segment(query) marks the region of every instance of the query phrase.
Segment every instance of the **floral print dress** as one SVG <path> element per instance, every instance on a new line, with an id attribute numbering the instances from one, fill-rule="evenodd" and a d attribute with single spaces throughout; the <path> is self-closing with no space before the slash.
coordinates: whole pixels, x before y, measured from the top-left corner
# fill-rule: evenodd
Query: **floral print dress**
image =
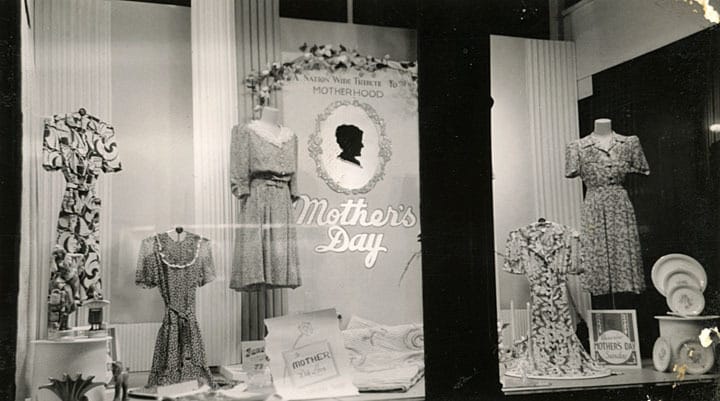
<path id="1" fill-rule="evenodd" d="M 568 227 L 557 223 L 546 221 L 531 224 L 510 232 L 506 244 L 506 255 L 503 267 L 505 271 L 515 274 L 525 274 L 530 284 L 531 306 L 531 319 L 530 360 L 532 364 L 529 371 L 524 372 L 529 376 L 556 377 L 595 377 L 607 374 L 607 370 L 593 360 L 583 347 L 575 332 L 569 305 L 569 295 L 566 283 L 568 274 L 577 273 L 577 266 L 573 261 L 580 235 Z M 511 370 L 508 374 L 522 375 Z"/>
<path id="2" fill-rule="evenodd" d="M 650 170 L 637 136 L 624 136 L 613 132 L 608 149 L 602 148 L 596 139 L 591 135 L 569 143 L 566 148 L 566 177 L 580 177 L 587 188 L 581 216 L 582 234 L 581 266 L 584 272 L 580 277 L 584 287 L 593 295 L 602 295 L 623 292 L 642 293 L 646 287 L 641 254 L 641 250 L 634 209 L 623 186 L 625 176 L 629 173 L 648 175 Z"/>
<path id="3" fill-rule="evenodd" d="M 301 278 L 299 273 L 295 223 L 292 202 L 298 198 L 296 173 L 297 169 L 297 137 L 288 127 L 281 127 L 279 135 L 271 132 L 256 120 L 233 129 L 231 144 L 230 182 L 232 194 L 239 200 L 238 217 L 238 226 L 235 232 L 235 245 L 230 288 L 240 291 L 257 291 L 269 288 L 295 288 L 301 285 Z"/>
<path id="4" fill-rule="evenodd" d="M 142 240 L 136 273 L 136 284 L 145 288 L 158 287 L 166 307 L 166 312 L 157 336 L 147 387 L 172 384 L 196 379 L 203 383 L 212 384 L 213 380 L 205 359 L 204 345 L 195 315 L 196 288 L 211 282 L 215 277 L 213 260 L 209 241 L 195 234 L 187 232 L 184 239 L 176 241 L 165 232 Z"/>

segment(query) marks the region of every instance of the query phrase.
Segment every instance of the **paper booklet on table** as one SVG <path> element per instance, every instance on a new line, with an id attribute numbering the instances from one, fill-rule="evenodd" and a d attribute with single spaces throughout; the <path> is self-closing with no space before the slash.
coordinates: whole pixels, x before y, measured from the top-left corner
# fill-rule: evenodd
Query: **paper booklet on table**
<path id="1" fill-rule="evenodd" d="M 268 334 L 265 340 L 265 351 L 270 360 L 270 366 L 276 391 L 284 400 L 300 400 L 305 399 L 338 397 L 358 395 L 358 389 L 352 384 L 353 372 L 338 324 L 337 313 L 333 308 L 309 313 L 265 319 Z"/>

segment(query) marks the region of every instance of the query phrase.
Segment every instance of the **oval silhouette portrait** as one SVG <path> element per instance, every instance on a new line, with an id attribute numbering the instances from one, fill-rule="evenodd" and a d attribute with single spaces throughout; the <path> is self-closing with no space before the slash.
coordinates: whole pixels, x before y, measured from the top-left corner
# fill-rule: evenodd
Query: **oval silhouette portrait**
<path id="1" fill-rule="evenodd" d="M 350 194 L 368 193 L 384 176 L 384 169 L 391 156 L 390 140 L 386 136 L 384 122 L 369 104 L 346 100 L 332 103 L 316 120 L 316 128 L 309 141 L 309 151 L 316 164 L 318 174 L 333 191 Z"/>

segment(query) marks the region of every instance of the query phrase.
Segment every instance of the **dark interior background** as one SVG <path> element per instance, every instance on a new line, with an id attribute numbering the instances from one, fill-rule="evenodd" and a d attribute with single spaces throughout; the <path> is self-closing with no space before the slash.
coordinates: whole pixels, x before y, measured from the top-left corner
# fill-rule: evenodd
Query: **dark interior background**
<path id="1" fill-rule="evenodd" d="M 638 135 L 652 172 L 649 177 L 630 175 L 625 183 L 636 212 L 648 288 L 637 305 L 642 354 L 646 357 L 652 355 L 652 346 L 658 335 L 658 326 L 653 316 L 667 314 L 666 300 L 652 287 L 651 270 L 658 258 L 669 253 L 684 253 L 696 258 L 709 274 L 705 313 L 720 313 L 717 302 L 720 286 L 720 167 L 720 134 L 712 133 L 708 126 L 720 122 L 719 80 L 720 60 L 718 49 L 720 30 L 712 28 L 592 76 L 593 95 L 579 102 L 581 137 L 590 134 L 595 118 L 611 118 L 614 131 L 622 135 Z"/>

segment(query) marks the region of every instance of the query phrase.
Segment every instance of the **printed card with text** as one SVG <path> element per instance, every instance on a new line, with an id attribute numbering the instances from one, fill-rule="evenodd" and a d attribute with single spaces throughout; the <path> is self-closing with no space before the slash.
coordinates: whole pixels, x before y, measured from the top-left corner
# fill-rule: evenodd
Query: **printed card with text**
<path id="1" fill-rule="evenodd" d="M 358 395 L 358 390 L 352 383 L 352 370 L 339 327 L 335 308 L 308 313 L 280 317 L 265 320 L 268 332 L 265 342 L 265 351 L 270 360 L 270 365 L 277 394 L 285 400 L 295 400 Z"/>

